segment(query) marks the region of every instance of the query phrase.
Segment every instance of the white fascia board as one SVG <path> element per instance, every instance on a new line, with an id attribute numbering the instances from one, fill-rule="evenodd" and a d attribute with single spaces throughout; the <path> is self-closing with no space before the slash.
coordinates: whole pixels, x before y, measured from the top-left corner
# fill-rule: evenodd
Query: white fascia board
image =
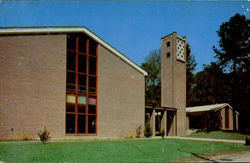
<path id="1" fill-rule="evenodd" d="M 19 27 L 21 28 L 10 27 L 12 28 L 0 28 L 0 35 L 7 34 L 30 34 L 49 33 L 66 33 L 83 32 L 89 36 L 100 44 L 106 48 L 121 59 L 134 68 L 145 76 L 146 76 L 149 74 L 141 68 L 130 60 L 117 50 L 104 41 L 92 32 L 85 27 L 39 27 L 33 27 L 35 28 L 29 27 L 25 28 Z"/>
<path id="2" fill-rule="evenodd" d="M 228 105 L 230 109 L 231 108 L 233 110 L 232 106 L 227 103 L 226 102 L 227 107 Z"/>
<path id="3" fill-rule="evenodd" d="M 186 112 L 195 112 L 210 111 L 217 111 L 225 107 L 226 106 L 227 106 L 231 109 L 233 108 L 227 103 L 223 103 L 221 104 L 206 105 L 202 106 L 188 107 L 186 108 Z"/>
<path id="4" fill-rule="evenodd" d="M 24 27 L 17 28 L 14 27 L 10 28 L 0 28 L 0 34 L 29 34 L 50 33 L 58 33 L 75 32 L 82 32 L 84 27 L 57 27 L 53 28 L 49 27 L 40 27 L 42 28 L 37 27 L 31 28 L 33 27 L 22 28 Z"/>
<path id="5" fill-rule="evenodd" d="M 181 37 L 177 36 L 177 38 L 182 40 L 185 41 L 187 40 Z"/>

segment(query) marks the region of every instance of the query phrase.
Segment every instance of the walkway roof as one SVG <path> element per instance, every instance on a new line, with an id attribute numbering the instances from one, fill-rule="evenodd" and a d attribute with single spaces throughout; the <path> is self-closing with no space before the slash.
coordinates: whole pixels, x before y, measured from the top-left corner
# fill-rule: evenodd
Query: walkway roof
<path id="1" fill-rule="evenodd" d="M 226 106 L 227 106 L 232 109 L 232 107 L 227 103 L 221 103 L 223 104 L 219 104 L 205 105 L 201 106 L 189 107 L 186 108 L 186 112 L 189 113 L 200 112 L 215 111 L 215 112 L 225 107 Z"/>

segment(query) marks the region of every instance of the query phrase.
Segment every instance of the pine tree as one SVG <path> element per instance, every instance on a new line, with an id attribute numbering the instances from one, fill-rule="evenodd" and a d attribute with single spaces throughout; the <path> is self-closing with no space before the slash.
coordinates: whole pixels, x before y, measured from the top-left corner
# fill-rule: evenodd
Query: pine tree
<path id="1" fill-rule="evenodd" d="M 145 137 L 151 137 L 153 133 L 152 132 L 152 126 L 151 128 L 150 124 L 148 120 L 147 122 L 144 129 L 144 133 Z"/>

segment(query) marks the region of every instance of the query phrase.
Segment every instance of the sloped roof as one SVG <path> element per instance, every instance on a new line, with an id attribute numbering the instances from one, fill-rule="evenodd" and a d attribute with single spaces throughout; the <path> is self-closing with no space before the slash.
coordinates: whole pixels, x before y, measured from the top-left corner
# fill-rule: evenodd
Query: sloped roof
<path id="1" fill-rule="evenodd" d="M 228 107 L 232 109 L 232 107 L 227 103 L 221 103 L 223 104 L 219 104 L 205 105 L 201 106 L 189 107 L 186 108 L 186 112 L 189 113 L 200 112 L 213 111 L 217 111 L 225 107 L 226 106 L 230 106 Z"/>
<path id="2" fill-rule="evenodd" d="M 40 34 L 59 33 L 84 33 L 100 44 L 106 48 L 114 54 L 139 72 L 143 74 L 145 76 L 147 76 L 147 72 L 145 71 L 132 61 L 116 49 L 107 43 L 91 31 L 85 27 L 83 26 L 79 26 L 77 27 L 5 27 L 1 27 L 0 30 L 0 35 L 10 35 L 29 34 Z"/>

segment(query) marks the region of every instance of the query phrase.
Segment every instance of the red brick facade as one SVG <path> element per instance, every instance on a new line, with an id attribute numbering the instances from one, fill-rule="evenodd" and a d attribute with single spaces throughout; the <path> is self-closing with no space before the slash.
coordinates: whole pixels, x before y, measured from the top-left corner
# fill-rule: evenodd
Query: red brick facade
<path id="1" fill-rule="evenodd" d="M 37 138 L 37 132 L 45 126 L 50 131 L 52 138 L 65 138 L 65 125 L 66 81 L 66 41 L 67 39 L 66 34 L 34 34 L 30 35 L 24 34 L 7 36 L 7 35 L 0 36 L 0 73 L 1 77 L 0 82 L 0 139 L 22 139 L 22 135 L 25 134 L 32 138 Z M 97 136 L 122 137 L 128 136 L 131 131 L 135 134 L 136 127 L 144 124 L 145 94 L 145 79 L 143 74 L 101 45 L 99 43 L 98 48 L 98 82 L 97 90 L 98 94 L 97 129 Z"/>

